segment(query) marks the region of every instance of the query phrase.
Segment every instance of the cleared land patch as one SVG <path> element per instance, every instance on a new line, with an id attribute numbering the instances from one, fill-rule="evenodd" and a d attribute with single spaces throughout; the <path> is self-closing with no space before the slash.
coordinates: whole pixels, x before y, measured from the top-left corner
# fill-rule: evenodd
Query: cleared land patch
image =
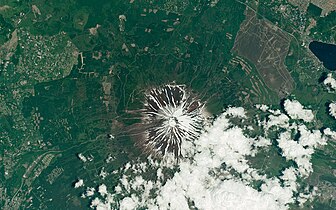
<path id="1" fill-rule="evenodd" d="M 290 3 L 295 6 L 299 6 L 297 7 L 302 11 L 306 12 L 310 4 L 312 4 L 322 9 L 322 13 L 321 16 L 325 16 L 329 13 L 333 11 L 336 11 L 336 5 L 335 0 L 289 0 L 289 4 Z"/>
<path id="2" fill-rule="evenodd" d="M 260 75 L 269 89 L 276 91 L 280 97 L 282 97 L 290 93 L 294 88 L 295 84 L 284 63 L 286 57 L 288 53 L 290 42 L 290 36 L 264 19 L 258 19 L 253 11 L 249 10 L 246 10 L 246 18 L 241 25 L 232 50 L 241 56 L 247 59 L 255 65 Z"/>

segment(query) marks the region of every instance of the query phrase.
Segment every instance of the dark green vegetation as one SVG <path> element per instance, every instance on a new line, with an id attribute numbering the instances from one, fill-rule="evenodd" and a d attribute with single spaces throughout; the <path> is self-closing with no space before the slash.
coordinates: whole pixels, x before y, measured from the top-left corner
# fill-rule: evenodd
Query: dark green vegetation
<path id="1" fill-rule="evenodd" d="M 244 17 L 244 6 L 233 1 L 220 2 L 216 7 L 207 6 L 207 2 L 188 2 L 182 7 L 175 8 L 179 1 L 154 4 L 149 2 L 98 1 L 5 1 L 6 8 L 0 12 L 4 36 L 1 40 L 6 45 L 2 48 L 1 89 L 1 147 L 1 159 L 5 162 L 1 167 L 1 189 L 8 189 L 2 197 L 0 205 L 6 209 L 26 208 L 35 209 L 82 209 L 88 207 L 88 202 L 78 198 L 83 189 L 74 189 L 72 184 L 79 178 L 84 178 L 86 186 L 99 184 L 99 174 L 104 165 L 105 171 L 109 173 L 129 160 L 140 156 L 129 136 L 124 133 L 126 127 L 138 121 L 128 110 L 140 109 L 144 91 L 149 87 L 169 83 L 186 84 L 211 103 L 210 110 L 219 113 L 226 104 L 239 105 L 244 96 L 240 91 L 244 88 L 243 83 L 237 84 L 230 70 L 240 71 L 235 64 L 226 68 L 233 57 L 230 52 L 235 36 Z M 93 157 L 94 161 L 81 162 L 77 156 L 80 152 L 86 157 Z M 121 175 L 116 174 L 107 178 L 106 182 L 112 185 Z M 110 164 L 104 163 L 109 154 L 114 158 Z M 107 139 L 107 133 L 112 133 L 117 137 L 113 140 Z M 230 74 L 223 72 L 225 67 Z M 79 60 L 73 60 L 70 55 Z"/>
<path id="2" fill-rule="evenodd" d="M 292 93 L 302 104 L 310 105 L 313 110 L 316 110 L 315 115 L 319 122 L 318 127 L 329 127 L 335 130 L 336 126 L 335 120 L 328 113 L 327 105 L 336 98 L 335 92 L 329 93 L 323 85 L 320 79 L 324 72 L 330 72 L 322 66 L 312 54 L 307 47 L 310 40 L 312 39 L 330 42 L 336 38 L 336 34 L 334 29 L 335 25 L 335 11 L 330 13 L 325 17 L 316 17 L 316 26 L 311 28 L 309 33 L 306 31 L 309 27 L 311 20 L 307 19 L 312 15 L 300 11 L 294 6 L 290 5 L 286 5 L 286 10 L 282 12 L 279 8 L 283 1 L 276 1 L 266 0 L 259 7 L 259 15 L 273 22 L 293 36 L 285 63 L 293 78 L 297 86 Z M 335 141 L 330 141 L 324 149 L 313 156 L 313 162 L 314 172 L 308 180 L 313 185 L 318 185 L 322 196 L 319 196 L 317 200 L 313 203 L 314 209 L 336 209 L 336 201 L 330 194 L 335 194 L 336 188 L 336 183 L 323 174 L 331 174 L 335 173 L 336 167 L 335 161 L 336 157 L 335 155 L 336 145 Z M 309 202 L 304 208 L 311 209 Z M 303 43 L 306 43 L 305 47 L 299 46 Z M 321 152 L 325 156 L 319 156 Z"/>
<path id="3" fill-rule="evenodd" d="M 317 19 L 316 27 L 315 27 L 311 30 L 312 32 L 312 37 L 315 39 L 321 40 L 322 41 L 331 42 L 336 39 L 336 29 L 335 31 L 336 23 L 336 11 L 330 12 L 327 16 L 323 17 Z"/>
<path id="4" fill-rule="evenodd" d="M 309 15 L 314 18 L 317 18 L 321 16 L 322 10 L 322 9 L 315 5 L 311 3 L 309 3 L 309 5 L 307 9 L 307 11 L 308 15 Z"/>
<path id="5" fill-rule="evenodd" d="M 271 81 L 259 72 L 254 62 L 248 61 L 232 52 L 235 38 L 245 17 L 244 13 L 246 5 L 234 0 L 222 0 L 212 7 L 208 1 L 188 1 L 166 0 L 159 3 L 144 1 L 74 0 L 2 0 L 0 6 L 0 155 L 1 162 L 0 169 L 0 209 L 78 209 L 86 209 L 89 203 L 79 197 L 83 190 L 73 188 L 72 184 L 79 178 L 84 178 L 86 186 L 99 185 L 99 175 L 103 166 L 105 171 L 110 172 L 127 162 L 140 156 L 131 139 L 124 131 L 132 124 L 139 121 L 130 111 L 141 108 L 144 91 L 149 87 L 170 83 L 185 84 L 200 95 L 207 102 L 209 111 L 218 115 L 226 105 L 250 107 L 256 103 L 272 104 L 278 107 L 280 96 L 265 85 Z M 326 41 L 335 40 L 335 11 L 323 18 L 317 18 L 317 26 L 311 29 L 311 35 L 305 34 L 309 15 L 300 12 L 285 1 L 264 0 L 258 5 L 251 1 L 249 5 L 257 11 L 257 18 L 267 18 L 267 27 L 264 20 L 256 21 L 262 23 L 256 30 L 277 26 L 286 32 L 272 30 L 271 37 L 285 36 L 280 58 L 273 61 L 285 64 L 295 82 L 296 89 L 290 80 L 292 93 L 304 104 L 312 106 L 320 122 L 320 127 L 325 126 L 336 129 L 335 122 L 326 112 L 326 103 L 335 99 L 335 95 L 328 93 L 318 81 L 324 69 L 317 71 L 321 67 L 301 44 L 311 36 Z M 314 158 L 315 172 L 312 176 L 311 184 L 320 183 L 327 190 L 335 189 L 335 181 L 330 177 L 335 167 L 335 145 L 331 142 L 327 150 Z M 270 158 L 266 163 L 265 171 L 272 176 L 279 172 L 271 166 L 282 167 L 284 163 L 277 154 L 270 152 Z M 316 208 L 323 207 L 327 209 L 335 207 L 335 201 L 330 198 L 320 198 Z M 109 189 L 114 186 L 120 174 L 109 175 L 104 183 L 110 183 Z M 83 163 L 76 156 L 80 153 L 95 160 Z M 285 12 L 279 12 L 280 3 L 288 7 Z M 117 136 L 113 140 L 106 137 L 109 132 Z M 110 155 L 114 158 L 108 165 L 105 160 Z M 274 89 L 279 92 L 280 82 Z M 268 65 L 267 71 L 272 70 Z"/>

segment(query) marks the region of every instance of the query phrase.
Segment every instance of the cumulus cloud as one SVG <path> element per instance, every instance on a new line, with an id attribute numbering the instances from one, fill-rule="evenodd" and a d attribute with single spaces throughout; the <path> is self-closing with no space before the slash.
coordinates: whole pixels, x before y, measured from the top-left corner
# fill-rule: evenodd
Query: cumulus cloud
<path id="1" fill-rule="evenodd" d="M 78 188 L 84 186 L 84 182 L 83 179 L 78 179 L 76 183 L 74 184 L 74 188 Z"/>
<path id="2" fill-rule="evenodd" d="M 101 196 L 104 196 L 108 194 L 107 192 L 107 188 L 105 184 L 101 184 L 98 188 L 98 192 L 99 192 Z"/>
<path id="3" fill-rule="evenodd" d="M 294 140 L 291 136 L 290 131 L 285 132 L 281 133 L 277 141 L 279 147 L 282 151 L 282 155 L 288 160 L 293 160 L 297 163 L 299 172 L 303 176 L 307 176 L 313 171 L 312 166 L 311 160 L 311 156 L 314 152 L 314 148 L 326 144 L 327 140 L 322 134 L 319 130 L 311 130 L 313 131 L 308 130 L 306 126 L 300 125 L 296 127 L 300 136 L 298 141 Z"/>
<path id="4" fill-rule="evenodd" d="M 246 118 L 245 112 L 244 108 L 240 107 L 229 107 L 225 112 L 225 114 L 230 116 L 235 117 Z"/>
<path id="5" fill-rule="evenodd" d="M 95 188 L 91 187 L 87 187 L 86 192 L 82 194 L 82 196 L 80 197 L 84 198 L 93 196 L 95 192 Z"/>
<path id="6" fill-rule="evenodd" d="M 137 201 L 138 203 L 137 199 L 134 200 L 130 197 L 125 197 L 120 203 L 120 210 L 132 210 L 136 209 L 137 205 Z"/>
<path id="7" fill-rule="evenodd" d="M 105 179 L 105 178 L 108 174 L 105 170 L 105 168 L 103 167 L 100 172 L 99 176 L 103 179 Z"/>
<path id="8" fill-rule="evenodd" d="M 240 118 L 242 123 L 248 119 L 246 111 L 242 108 L 230 107 L 210 124 L 198 139 L 193 142 L 184 141 L 181 146 L 183 157 L 177 163 L 172 156 L 163 161 L 154 160 L 150 158 L 146 161 L 139 160 L 127 163 L 124 167 L 119 170 L 122 175 L 117 186 L 111 191 L 103 184 L 98 187 L 98 191 L 91 201 L 91 207 L 98 209 L 134 209 L 138 208 L 155 209 L 187 209 L 191 207 L 208 210 L 219 209 L 249 209 L 268 210 L 287 209 L 289 204 L 296 202 L 303 203 L 313 197 L 314 193 L 307 189 L 303 191 L 298 191 L 301 187 L 297 180 L 306 178 L 313 170 L 311 160 L 314 149 L 327 143 L 327 135 L 331 136 L 334 132 L 329 129 L 322 133 L 318 130 L 308 129 L 304 123 L 313 121 L 314 116 L 311 110 L 304 109 L 298 101 L 285 100 L 286 113 L 293 119 L 302 119 L 303 123 L 290 122 L 289 117 L 278 110 L 274 110 L 264 107 L 259 109 L 270 114 L 265 121 L 258 123 L 265 132 L 261 136 L 250 137 L 245 134 L 246 127 L 231 123 L 231 118 Z M 247 157 L 253 157 L 260 149 L 273 146 L 281 150 L 281 155 L 289 160 L 295 161 L 297 166 L 288 167 L 282 170 L 282 175 L 278 177 L 267 177 L 260 169 L 251 167 Z M 276 143 L 269 138 L 267 129 L 272 127 L 277 128 L 278 136 Z M 164 169 L 179 169 L 169 176 L 164 173 Z M 259 188 L 252 185 L 255 180 L 262 183 Z M 298 134 L 299 138 L 293 139 L 292 132 Z"/>
<path id="9" fill-rule="evenodd" d="M 282 113 L 278 115 L 272 115 L 268 116 L 268 121 L 267 121 L 264 123 L 265 127 L 267 130 L 272 127 L 285 128 L 289 128 L 289 120 L 288 116 Z"/>
<path id="10" fill-rule="evenodd" d="M 82 162 L 86 162 L 87 160 L 87 158 L 81 153 L 80 152 L 77 156 Z"/>
<path id="11" fill-rule="evenodd" d="M 336 119 L 336 102 L 332 102 L 334 103 L 330 103 L 329 106 L 329 112 L 330 116 L 331 116 Z"/>
<path id="12" fill-rule="evenodd" d="M 327 128 L 323 130 L 323 133 L 327 136 L 334 140 L 335 142 L 336 140 L 336 131 L 333 131 L 329 128 Z"/>
<path id="13" fill-rule="evenodd" d="M 110 210 L 112 209 L 110 203 L 108 202 L 103 201 L 100 199 L 96 197 L 94 200 L 92 200 L 90 207 L 95 209 L 98 210 Z"/>
<path id="14" fill-rule="evenodd" d="M 316 148 L 317 146 L 324 145 L 327 143 L 327 139 L 321 135 L 323 134 L 318 130 L 308 130 L 308 128 L 304 125 L 300 125 L 299 124 L 298 129 L 300 135 L 299 140 L 300 145 L 301 145 L 308 148 Z"/>
<path id="15" fill-rule="evenodd" d="M 293 119 L 300 119 L 306 122 L 310 122 L 314 120 L 314 115 L 312 111 L 313 110 L 306 109 L 296 100 L 290 101 L 292 100 L 286 99 L 284 103 L 284 106 L 285 110 L 289 116 Z"/>
<path id="16" fill-rule="evenodd" d="M 297 170 L 293 167 L 288 167 L 290 168 L 286 168 L 282 173 L 284 174 L 281 177 L 281 178 L 284 182 L 284 186 L 290 189 L 294 192 L 297 192 L 297 182 L 296 184 L 297 178 Z"/>
<path id="17" fill-rule="evenodd" d="M 333 77 L 332 73 L 329 73 L 327 77 L 327 78 L 322 82 L 332 90 L 336 90 L 336 81 Z"/>
<path id="18" fill-rule="evenodd" d="M 312 148 L 305 148 L 295 140 L 291 139 L 291 136 L 289 132 L 287 132 L 281 134 L 278 140 L 279 146 L 282 150 L 282 155 L 288 160 L 293 160 L 298 164 L 300 172 L 304 175 L 308 175 L 312 170 L 312 165 L 310 161 L 311 156 L 314 151 Z"/>
<path id="19" fill-rule="evenodd" d="M 258 104 L 255 106 L 258 110 L 259 109 L 262 111 L 266 112 L 269 108 L 270 107 L 264 104 Z"/>

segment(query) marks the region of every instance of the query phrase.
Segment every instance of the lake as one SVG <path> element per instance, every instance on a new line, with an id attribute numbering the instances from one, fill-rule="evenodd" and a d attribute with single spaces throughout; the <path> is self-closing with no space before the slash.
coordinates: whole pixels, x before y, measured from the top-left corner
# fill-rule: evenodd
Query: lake
<path id="1" fill-rule="evenodd" d="M 324 67 L 330 70 L 336 70 L 336 45 L 332 44 L 325 43 L 316 41 L 312 41 L 309 45 L 309 48 L 314 55 L 322 62 L 323 62 Z"/>

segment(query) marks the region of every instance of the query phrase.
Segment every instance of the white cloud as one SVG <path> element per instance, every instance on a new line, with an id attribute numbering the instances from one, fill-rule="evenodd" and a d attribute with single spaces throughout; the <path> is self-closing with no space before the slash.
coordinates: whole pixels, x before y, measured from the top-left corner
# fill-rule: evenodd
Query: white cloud
<path id="1" fill-rule="evenodd" d="M 79 152 L 78 157 L 82 162 L 86 162 L 87 160 L 87 159 L 81 152 L 80 154 Z"/>
<path id="2" fill-rule="evenodd" d="M 234 117 L 246 118 L 246 114 L 244 108 L 240 107 L 230 107 L 224 112 L 228 115 Z"/>
<path id="3" fill-rule="evenodd" d="M 109 163 L 113 161 L 114 159 L 115 161 L 115 156 L 114 158 L 111 154 L 109 155 L 108 156 L 105 161 L 107 163 Z"/>
<path id="4" fill-rule="evenodd" d="M 269 141 L 271 140 L 263 137 L 258 137 L 260 138 L 255 139 L 253 143 L 254 146 L 259 147 L 266 147 L 272 145 L 271 141 Z"/>
<path id="5" fill-rule="evenodd" d="M 282 174 L 281 178 L 284 182 L 285 187 L 289 188 L 290 189 L 294 192 L 297 192 L 297 182 L 296 184 L 297 178 L 297 170 L 293 167 L 288 167 L 290 168 L 286 168 L 283 172 L 282 170 L 283 176 Z"/>
<path id="6" fill-rule="evenodd" d="M 208 210 L 217 209 L 249 209 L 268 210 L 287 209 L 288 205 L 297 201 L 302 203 L 314 196 L 309 190 L 297 192 L 300 186 L 297 182 L 298 178 L 303 179 L 312 172 L 311 157 L 316 147 L 326 144 L 326 134 L 332 134 L 332 130 L 326 130 L 322 133 L 317 130 L 310 130 L 303 124 L 299 125 L 290 122 L 287 116 L 278 111 L 267 109 L 269 115 L 265 121 L 259 124 L 265 131 L 264 136 L 258 136 L 254 138 L 249 137 L 244 134 L 244 129 L 230 122 L 230 118 L 237 117 L 248 120 L 244 109 L 231 107 L 216 119 L 202 134 L 195 142 L 183 141 L 181 148 L 183 156 L 176 166 L 176 161 L 168 158 L 160 162 L 149 157 L 147 162 L 136 161 L 128 163 L 120 170 L 123 174 L 113 192 L 109 192 L 105 186 L 104 190 L 97 189 L 101 196 L 105 196 L 106 200 L 93 199 L 91 207 L 97 209 L 110 208 L 114 205 L 116 209 L 132 209 L 141 208 L 154 209 L 189 209 L 190 201 L 194 202 L 195 208 Z M 271 127 L 286 129 L 284 130 L 278 129 L 279 136 L 277 140 L 278 146 L 282 151 L 282 155 L 288 160 L 294 160 L 298 167 L 285 168 L 282 172 L 283 176 L 267 178 L 259 169 L 251 167 L 247 157 L 254 156 L 260 147 L 266 148 L 270 146 L 277 146 L 268 137 L 267 129 Z M 311 122 L 314 118 L 312 111 L 304 109 L 298 101 L 288 101 L 286 111 L 292 119 L 302 119 L 306 122 Z M 174 175 L 169 177 L 164 174 L 164 169 L 175 167 L 179 169 Z M 263 183 L 258 190 L 252 187 L 251 183 L 258 180 Z M 299 134 L 298 140 L 292 140 L 291 131 Z M 120 201 L 115 195 L 121 196 Z M 153 174 L 148 178 L 147 173 Z M 232 169 L 236 173 L 231 173 Z M 299 192 L 299 197 L 295 196 Z"/>
<path id="7" fill-rule="evenodd" d="M 90 189 L 89 186 L 86 190 L 86 192 L 81 196 L 84 197 L 90 197 L 94 195 L 95 189 L 96 188 L 91 187 Z"/>
<path id="8" fill-rule="evenodd" d="M 322 133 L 318 130 L 308 130 L 306 126 L 305 125 L 301 125 L 297 127 L 300 135 L 299 142 L 302 146 L 307 146 L 310 148 L 316 148 L 317 146 L 324 145 L 326 144 L 327 140 L 326 138 L 322 136 Z"/>
<path id="9" fill-rule="evenodd" d="M 293 140 L 289 131 L 280 134 L 278 140 L 278 145 L 282 150 L 282 155 L 288 160 L 294 160 L 298 165 L 298 169 L 302 176 L 307 176 L 313 171 L 312 166 L 311 160 L 311 156 L 314 152 L 314 148 L 318 146 L 326 144 L 327 140 L 322 134 L 319 130 L 309 131 L 306 126 L 302 125 L 297 127 L 299 132 L 300 136 L 298 141 Z"/>
<path id="10" fill-rule="evenodd" d="M 268 129 L 274 126 L 282 128 L 288 128 L 289 126 L 289 121 L 288 123 L 289 119 L 288 116 L 284 114 L 279 114 L 281 115 L 271 115 L 268 117 L 268 121 L 266 122 L 265 123 L 265 128 Z"/>
<path id="11" fill-rule="evenodd" d="M 327 136 L 334 140 L 335 142 L 336 140 L 336 132 L 331 130 L 330 128 L 327 128 L 323 130 L 323 133 Z"/>
<path id="12" fill-rule="evenodd" d="M 332 73 L 329 73 L 327 77 L 327 78 L 322 82 L 332 90 L 336 90 L 336 81 L 333 77 Z"/>
<path id="13" fill-rule="evenodd" d="M 107 192 L 107 188 L 105 184 L 101 184 L 98 188 L 98 192 L 99 192 L 101 196 L 104 196 L 108 194 Z"/>
<path id="14" fill-rule="evenodd" d="M 299 170 L 302 175 L 307 176 L 311 171 L 312 173 L 312 165 L 310 161 L 311 157 L 311 154 L 315 151 L 311 148 L 305 148 L 300 144 L 292 139 L 291 140 L 291 136 L 289 132 L 284 132 L 286 133 L 281 133 L 279 138 L 278 141 L 279 146 L 282 150 L 282 155 L 288 160 L 293 160 L 298 164 Z"/>
<path id="15" fill-rule="evenodd" d="M 76 183 L 74 184 L 74 188 L 78 188 L 84 186 L 84 182 L 83 179 L 78 179 Z"/>
<path id="16" fill-rule="evenodd" d="M 90 207 L 93 208 L 95 208 L 97 210 L 111 210 L 112 208 L 111 209 L 111 204 L 107 202 L 105 202 L 98 198 L 94 198 L 96 199 L 92 200 Z"/>
<path id="17" fill-rule="evenodd" d="M 312 111 L 313 110 L 306 109 L 296 100 L 290 101 L 292 100 L 286 99 L 284 103 L 284 107 L 287 114 L 293 119 L 301 119 L 305 121 L 306 122 L 311 122 L 313 119 L 314 121 L 314 115 Z"/>
<path id="18" fill-rule="evenodd" d="M 133 199 L 129 197 L 125 197 L 120 203 L 120 210 L 132 210 L 136 209 L 138 201 L 136 200 L 138 199 L 133 200 Z"/>
<path id="19" fill-rule="evenodd" d="M 197 150 L 202 152 L 195 154 L 194 159 L 200 163 L 204 162 L 204 165 L 210 167 L 218 167 L 224 162 L 229 166 L 241 173 L 248 169 L 249 167 L 244 156 L 252 154 L 252 146 L 254 139 L 246 137 L 243 133 L 243 129 L 236 127 L 231 128 L 227 129 L 225 124 L 229 125 L 228 121 L 224 116 L 218 119 L 207 133 L 203 134 L 197 143 Z"/>
<path id="20" fill-rule="evenodd" d="M 105 170 L 105 168 L 103 167 L 100 172 L 99 176 L 103 179 L 105 179 L 105 178 L 108 174 Z"/>
<path id="21" fill-rule="evenodd" d="M 332 102 L 334 103 L 330 103 L 329 106 L 329 113 L 332 117 L 336 119 L 336 102 Z"/>
<path id="22" fill-rule="evenodd" d="M 189 185 L 185 192 L 178 192 L 184 189 L 178 188 L 180 189 L 170 192 L 173 193 L 178 193 L 182 196 L 182 195 L 186 195 L 195 202 L 196 207 L 200 209 L 212 210 L 213 209 L 278 209 L 282 209 L 280 204 L 276 200 L 279 196 L 275 193 L 271 193 L 268 191 L 264 192 L 260 192 L 248 186 L 244 183 L 240 181 L 233 180 L 233 179 L 221 181 L 215 181 L 213 178 L 211 181 L 205 182 L 205 180 L 200 179 L 198 180 L 192 180 L 194 181 L 186 184 L 190 184 Z M 186 209 L 187 200 L 185 197 L 180 197 L 175 209 Z M 175 201 L 173 197 L 169 202 Z M 178 186 L 178 184 L 174 182 L 174 186 Z M 166 190 L 166 185 L 162 187 Z M 182 182 L 186 182 L 184 180 L 180 179 Z M 181 186 L 185 183 L 180 183 Z M 163 193 L 162 197 L 166 195 Z M 168 200 L 165 200 L 166 203 Z"/>
<path id="23" fill-rule="evenodd" d="M 256 108 L 262 110 L 260 111 L 266 112 L 269 108 L 269 106 L 262 104 L 258 104 L 257 103 Z"/>
<path id="24" fill-rule="evenodd" d="M 314 187 L 312 191 L 309 191 L 307 187 L 304 192 L 299 193 L 299 195 L 297 201 L 298 201 L 300 206 L 303 206 L 304 203 L 308 201 L 312 201 L 317 194 L 318 187 Z"/>
<path id="25" fill-rule="evenodd" d="M 266 184 L 265 182 L 261 187 L 262 193 L 264 195 L 272 195 L 272 200 L 274 203 L 274 199 L 278 205 L 278 208 L 275 209 L 279 209 L 279 207 L 285 208 L 285 207 L 288 203 L 292 203 L 294 201 L 292 197 L 293 195 L 291 188 L 285 187 L 281 187 L 278 179 L 274 178 L 275 179 L 270 179 L 266 180 Z M 271 209 L 269 208 L 262 208 L 265 209 Z"/>

